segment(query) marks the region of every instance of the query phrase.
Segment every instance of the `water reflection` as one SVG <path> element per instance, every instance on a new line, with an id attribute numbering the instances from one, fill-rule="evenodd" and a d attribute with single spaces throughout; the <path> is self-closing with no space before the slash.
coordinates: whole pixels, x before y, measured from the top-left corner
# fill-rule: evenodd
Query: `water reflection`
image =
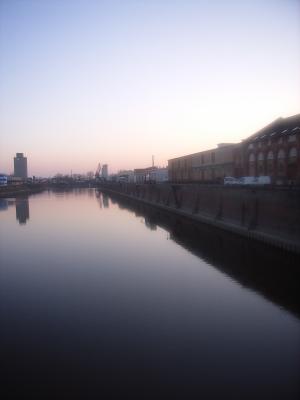
<path id="1" fill-rule="evenodd" d="M 33 216 L 29 229 L 21 229 L 14 219 L 14 208 L 9 208 L 9 202 L 2 203 L 0 242 L 0 269 L 1 319 L 0 340 L 2 345 L 1 362 L 5 367 L 1 377 L 2 391 L 7 389 L 8 398 L 45 398 L 45 393 L 51 398 L 114 398 L 247 399 L 298 399 L 299 343 L 300 321 L 289 313 L 279 309 L 278 304 L 299 316 L 296 295 L 297 276 L 293 270 L 298 260 L 267 247 L 254 244 L 206 227 L 200 227 L 154 209 L 97 193 L 94 199 L 91 191 L 73 191 L 58 194 L 45 192 L 30 198 L 30 211 Z M 275 306 L 253 290 L 273 301 Z M 251 290 L 245 290 L 241 285 L 248 286 Z"/>
<path id="2" fill-rule="evenodd" d="M 157 229 L 157 224 L 153 222 L 152 221 L 150 217 L 149 219 L 146 215 L 145 217 L 145 221 L 144 222 L 146 227 L 151 230 L 154 231 L 158 230 Z"/>
<path id="3" fill-rule="evenodd" d="M 29 219 L 29 203 L 28 196 L 26 197 L 17 197 L 15 201 L 16 211 L 16 218 L 19 222 L 20 225 L 25 225 Z"/>
<path id="4" fill-rule="evenodd" d="M 23 196 L 21 197 L 17 197 L 14 199 L 0 199 L 0 211 L 7 211 L 9 207 L 14 206 L 15 206 L 16 214 L 16 219 L 19 223 L 21 225 L 25 225 L 29 219 L 30 218 L 29 209 L 29 201 L 28 196 Z"/>
<path id="5" fill-rule="evenodd" d="M 109 198 L 106 194 L 102 194 L 103 204 L 104 208 L 109 208 Z"/>
<path id="6" fill-rule="evenodd" d="M 266 298 L 290 311 L 300 318 L 299 284 L 300 273 L 299 269 L 300 261 L 300 256 L 257 242 L 250 241 L 227 232 L 223 232 L 209 226 L 199 225 L 147 205 L 117 196 L 114 201 L 117 201 L 120 208 L 129 210 L 134 213 L 136 217 L 143 217 L 145 226 L 154 231 L 158 225 L 169 232 L 169 238 L 182 246 L 231 277 L 242 285 L 258 292 Z"/>
<path id="7" fill-rule="evenodd" d="M 8 201 L 9 200 L 5 199 L 0 198 L 0 211 L 6 211 L 8 208 Z"/>
<path id="8" fill-rule="evenodd" d="M 109 197 L 108 195 L 97 190 L 95 193 L 96 193 L 96 198 L 98 202 L 100 208 L 109 208 Z"/>
<path id="9" fill-rule="evenodd" d="M 7 211 L 7 209 L 11 206 L 15 205 L 15 201 L 14 199 L 10 199 L 0 198 L 0 211 Z"/>

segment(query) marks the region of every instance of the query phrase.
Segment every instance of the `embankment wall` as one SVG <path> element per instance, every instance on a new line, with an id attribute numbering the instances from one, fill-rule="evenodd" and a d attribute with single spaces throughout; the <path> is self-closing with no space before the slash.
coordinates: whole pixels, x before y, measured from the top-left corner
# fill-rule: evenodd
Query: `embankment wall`
<path id="1" fill-rule="evenodd" d="M 102 183 L 101 189 L 108 192 L 115 193 L 137 200 L 203 223 L 207 223 L 254 239 L 262 241 L 300 253 L 300 188 L 239 187 L 209 186 L 193 184 L 180 185 L 170 184 L 147 184 L 141 185 L 121 183 Z"/>

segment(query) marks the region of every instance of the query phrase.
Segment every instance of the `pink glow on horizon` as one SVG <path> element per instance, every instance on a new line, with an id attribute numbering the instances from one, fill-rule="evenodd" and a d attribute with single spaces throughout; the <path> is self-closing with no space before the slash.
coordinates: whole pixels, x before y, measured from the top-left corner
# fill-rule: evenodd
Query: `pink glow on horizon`
<path id="1" fill-rule="evenodd" d="M 235 1 L 210 3 L 205 1 L 117 2 L 94 2 L 68 1 L 39 3 L 34 1 L 14 2 L 4 0 L 1 4 L 0 30 L 0 172 L 11 173 L 13 169 L 13 158 L 16 152 L 23 152 L 28 159 L 28 175 L 49 176 L 59 173 L 85 173 L 96 170 L 98 163 L 109 165 L 109 172 L 151 166 L 153 154 L 157 166 L 167 166 L 167 159 L 216 147 L 219 142 L 239 142 L 280 116 L 287 117 L 300 112 L 300 53 L 299 48 L 300 26 L 300 3 L 296 1 L 283 2 Z"/>

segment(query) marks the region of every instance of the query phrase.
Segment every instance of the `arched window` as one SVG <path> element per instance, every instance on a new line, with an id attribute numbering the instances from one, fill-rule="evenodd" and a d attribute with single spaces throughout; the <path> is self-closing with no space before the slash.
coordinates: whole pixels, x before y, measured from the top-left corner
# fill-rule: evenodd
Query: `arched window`
<path id="1" fill-rule="evenodd" d="M 255 157 L 254 153 L 250 153 L 249 157 L 248 168 L 250 177 L 251 176 L 255 176 Z"/>
<path id="2" fill-rule="evenodd" d="M 268 175 L 272 175 L 273 174 L 274 166 L 274 155 L 273 151 L 269 151 L 267 154 L 267 173 Z"/>
<path id="3" fill-rule="evenodd" d="M 280 160 L 281 158 L 281 160 L 285 158 L 285 153 L 283 149 L 280 149 L 277 155 L 277 159 Z"/>
<path id="4" fill-rule="evenodd" d="M 288 142 L 296 142 L 297 139 L 296 134 L 293 134 L 288 137 Z"/>
<path id="5" fill-rule="evenodd" d="M 282 149 L 281 148 L 278 152 L 277 157 L 277 163 L 278 175 L 280 176 L 284 176 L 285 172 L 285 151 Z"/>
<path id="6" fill-rule="evenodd" d="M 261 151 L 258 155 L 258 161 L 263 161 L 264 159 L 264 155 Z"/>
<path id="7" fill-rule="evenodd" d="M 289 154 L 289 159 L 292 158 L 297 158 L 297 149 L 294 147 L 290 149 Z"/>
<path id="8" fill-rule="evenodd" d="M 249 162 L 255 162 L 255 157 L 254 153 L 251 153 L 249 156 Z"/>
<path id="9" fill-rule="evenodd" d="M 295 178 L 296 180 L 297 172 L 297 162 L 298 152 L 296 147 L 291 147 L 288 153 L 287 172 L 287 177 L 289 181 L 294 182 Z"/>
<path id="10" fill-rule="evenodd" d="M 297 149 L 294 147 L 293 147 L 289 150 L 288 157 L 288 164 L 295 164 L 297 160 Z"/>
<path id="11" fill-rule="evenodd" d="M 258 155 L 257 169 L 258 175 L 264 175 L 264 156 L 263 152 L 260 152 Z"/>

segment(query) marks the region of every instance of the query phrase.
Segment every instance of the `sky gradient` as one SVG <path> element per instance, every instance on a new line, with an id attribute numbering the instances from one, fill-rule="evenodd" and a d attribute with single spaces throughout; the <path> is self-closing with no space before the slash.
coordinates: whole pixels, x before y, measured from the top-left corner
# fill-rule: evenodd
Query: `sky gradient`
<path id="1" fill-rule="evenodd" d="M 29 175 L 50 176 L 58 173 L 84 173 L 95 170 L 98 163 L 108 163 L 110 172 L 130 168 L 142 168 L 150 165 L 153 153 L 157 165 L 164 166 L 170 158 L 215 147 L 219 142 L 237 142 L 253 133 L 279 116 L 286 117 L 300 112 L 300 0 L 205 1 L 176 0 L 126 1 L 88 1 L 68 0 L 37 1 L 0 0 L 0 172 L 13 172 L 13 158 L 16 152 L 24 152 L 28 159 Z"/>

